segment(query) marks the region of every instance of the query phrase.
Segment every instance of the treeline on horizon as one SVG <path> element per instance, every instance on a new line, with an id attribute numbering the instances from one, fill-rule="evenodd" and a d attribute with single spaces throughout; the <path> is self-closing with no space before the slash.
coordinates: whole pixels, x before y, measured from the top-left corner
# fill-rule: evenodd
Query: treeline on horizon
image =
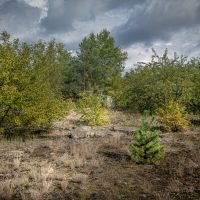
<path id="1" fill-rule="evenodd" d="M 185 107 L 188 113 L 193 113 L 198 114 L 200 111 L 200 58 L 194 58 L 187 60 L 187 57 L 182 56 L 178 57 L 175 53 L 173 58 L 169 58 L 167 49 L 161 57 L 153 50 L 152 60 L 148 63 L 137 63 L 135 68 L 123 75 L 125 63 L 128 57 L 127 53 L 117 46 L 114 39 L 106 29 L 97 34 L 92 33 L 87 37 L 85 37 L 79 45 L 79 49 L 75 57 L 66 49 L 62 43 L 58 43 L 54 40 L 47 43 L 43 41 L 39 41 L 33 44 L 23 42 L 18 39 L 11 40 L 10 35 L 6 32 L 2 32 L 0 44 L 0 133 L 5 131 L 5 129 L 16 127 L 48 127 L 55 120 L 66 115 L 71 107 L 72 101 L 76 101 L 80 97 L 83 92 L 89 92 L 95 94 L 108 95 L 113 98 L 116 109 L 128 110 L 132 112 L 141 112 L 148 111 L 152 114 L 170 102 L 177 102 Z"/>

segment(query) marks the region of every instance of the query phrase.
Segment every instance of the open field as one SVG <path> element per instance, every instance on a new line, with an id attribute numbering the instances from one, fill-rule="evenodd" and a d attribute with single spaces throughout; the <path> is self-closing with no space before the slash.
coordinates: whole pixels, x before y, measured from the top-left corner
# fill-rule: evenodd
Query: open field
<path id="1" fill-rule="evenodd" d="M 24 142 L 19 139 L 8 141 L 1 139 L 0 144 L 0 200 L 16 199 L 21 200 L 33 200 L 48 199 L 55 200 L 74 199 L 103 200 L 122 199 L 126 200 L 143 199 L 159 199 L 196 200 L 200 198 L 200 129 L 197 125 L 192 130 L 185 133 L 161 133 L 161 142 L 165 145 L 166 149 L 165 158 L 155 165 L 139 165 L 130 160 L 128 148 L 132 138 L 130 134 L 115 131 L 115 134 L 102 137 L 88 137 L 81 139 L 73 139 L 64 134 L 53 134 L 46 137 L 30 139 L 25 140 Z M 115 126 L 138 126 L 140 120 L 139 116 L 132 117 L 121 113 L 112 113 L 112 121 Z M 110 132 L 111 126 L 95 128 Z"/>

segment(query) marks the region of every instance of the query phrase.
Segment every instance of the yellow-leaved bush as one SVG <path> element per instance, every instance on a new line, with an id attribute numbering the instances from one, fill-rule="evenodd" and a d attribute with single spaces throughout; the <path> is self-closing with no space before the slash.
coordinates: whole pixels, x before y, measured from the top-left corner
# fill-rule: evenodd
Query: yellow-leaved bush
<path id="1" fill-rule="evenodd" d="M 78 108 L 81 115 L 81 120 L 85 123 L 90 126 L 100 126 L 105 125 L 110 123 L 110 121 L 107 115 L 108 113 L 107 109 L 104 108 L 105 103 L 101 96 L 94 94 L 83 93 L 82 95 L 81 93 L 81 98 L 78 103 Z"/>
<path id="2" fill-rule="evenodd" d="M 159 121 L 163 126 L 165 130 L 166 131 L 170 131 L 174 132 L 179 131 L 183 132 L 188 130 L 189 128 L 189 122 L 187 119 L 187 114 L 185 108 L 181 103 L 174 101 L 169 101 L 164 107 L 159 109 L 158 112 Z"/>

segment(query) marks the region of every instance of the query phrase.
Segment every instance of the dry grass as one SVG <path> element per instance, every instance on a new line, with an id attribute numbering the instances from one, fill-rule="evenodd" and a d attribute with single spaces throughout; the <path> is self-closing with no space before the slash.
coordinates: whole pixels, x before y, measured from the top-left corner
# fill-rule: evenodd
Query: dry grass
<path id="1" fill-rule="evenodd" d="M 39 182 L 40 184 L 40 188 L 42 192 L 43 193 L 47 193 L 49 190 L 52 184 L 52 179 L 55 177 L 53 176 L 57 173 L 54 173 L 54 169 L 51 164 L 46 163 L 44 164 L 43 164 L 39 167 L 33 167 L 29 174 L 29 178 L 30 178 L 32 182 L 37 182 L 35 183 Z"/>
<path id="2" fill-rule="evenodd" d="M 137 113 L 134 114 L 126 113 L 119 111 L 110 111 L 109 113 L 109 117 L 113 125 L 114 124 L 115 124 L 119 126 L 131 127 L 133 126 L 138 127 L 140 125 L 142 118 L 141 114 Z"/>
<path id="3" fill-rule="evenodd" d="M 107 141 L 105 143 L 108 145 L 112 145 L 114 147 L 118 147 L 122 145 L 120 145 L 121 143 L 121 139 L 122 135 L 119 133 L 117 133 L 112 136 L 114 137 L 109 137 Z"/>
<path id="4" fill-rule="evenodd" d="M 162 135 L 161 141 L 166 147 L 166 158 L 156 165 L 137 165 L 129 159 L 129 154 L 127 148 L 130 143 L 132 137 L 125 134 L 118 133 L 104 138 L 88 138 L 77 140 L 70 139 L 65 137 L 65 133 L 61 133 L 60 137 L 50 138 L 37 138 L 23 142 L 18 140 L 9 142 L 4 140 L 0 140 L 0 199 L 9 200 L 19 200 L 68 199 L 103 199 L 107 200 L 118 199 L 147 199 L 156 199 L 161 200 L 170 199 L 196 199 L 200 196 L 199 179 L 199 173 L 200 169 L 199 132 L 194 129 L 191 133 L 178 134 L 167 133 Z M 140 116 L 133 116 L 120 113 L 115 111 L 112 115 L 114 125 L 135 126 L 140 123 Z M 99 127 L 100 130 L 106 131 L 106 127 Z M 66 126 L 68 124 L 63 122 Z"/>
<path id="5" fill-rule="evenodd" d="M 144 191 L 142 192 L 149 194 L 147 193 L 151 193 L 154 189 L 154 186 L 153 185 L 150 181 L 146 180 L 143 180 L 140 184 L 139 182 L 140 188 Z"/>
<path id="6" fill-rule="evenodd" d="M 175 179 L 173 179 L 169 180 L 169 182 L 168 187 L 169 191 L 174 192 L 180 192 L 180 182 L 179 181 Z"/>
<path id="7" fill-rule="evenodd" d="M 90 166 L 96 167 L 100 165 L 101 159 L 98 157 L 97 152 L 97 146 L 93 145 L 91 142 L 83 143 L 73 143 L 73 142 L 69 145 L 69 149 L 70 149 L 68 153 L 65 153 L 60 157 L 57 159 L 61 162 L 67 167 L 71 167 L 69 168 L 74 171 L 78 168 L 84 167 L 85 165 Z"/>
<path id="8" fill-rule="evenodd" d="M 70 179 L 70 181 L 83 184 L 83 185 L 87 182 L 88 178 L 88 175 L 87 175 L 83 173 L 76 173 L 72 175 Z"/>
<path id="9" fill-rule="evenodd" d="M 1 198 L 4 199 L 11 199 L 13 194 L 14 189 L 14 185 L 12 180 L 7 180 L 5 181 L 0 184 L 0 190 Z"/>

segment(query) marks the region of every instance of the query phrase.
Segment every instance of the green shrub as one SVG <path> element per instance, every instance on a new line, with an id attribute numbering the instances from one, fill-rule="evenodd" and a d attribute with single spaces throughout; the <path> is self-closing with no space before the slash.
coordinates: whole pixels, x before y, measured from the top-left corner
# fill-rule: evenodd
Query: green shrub
<path id="1" fill-rule="evenodd" d="M 163 125 L 165 130 L 168 131 L 176 132 L 177 131 L 187 131 L 189 128 L 189 122 L 187 119 L 187 114 L 184 106 L 182 106 L 179 102 L 171 101 L 170 102 L 166 104 L 163 108 L 161 108 L 158 110 L 159 122 Z"/>
<path id="2" fill-rule="evenodd" d="M 155 113 L 157 109 L 164 105 L 171 100 L 178 100 L 182 102 L 186 105 L 188 110 L 198 113 L 200 109 L 200 59 L 194 59 L 188 60 L 184 57 L 179 57 L 175 55 L 174 58 L 169 58 L 167 49 L 161 57 L 154 50 L 153 53 L 152 60 L 148 63 L 141 62 L 137 63 L 136 68 L 135 68 L 129 72 L 123 77 L 115 97 L 116 105 L 123 109 L 127 109 L 131 111 L 138 111 L 142 113 L 146 110 L 151 111 L 151 113 Z"/>
<path id="3" fill-rule="evenodd" d="M 164 146 L 159 143 L 159 132 L 157 131 L 151 131 L 150 128 L 150 122 L 148 118 L 146 117 L 145 117 L 142 122 L 140 129 L 133 135 L 133 139 L 132 143 L 129 147 L 131 154 L 131 159 L 137 163 L 145 164 L 149 164 L 154 163 L 162 158 L 164 154 Z"/>
<path id="4" fill-rule="evenodd" d="M 6 129 L 23 128 L 23 127 L 29 129 L 41 127 L 49 127 L 53 121 L 65 115 L 67 111 L 66 104 L 62 97 L 64 75 L 63 74 L 65 66 L 65 62 L 69 56 L 69 54 L 62 45 L 57 44 L 53 41 L 48 43 L 40 42 L 33 44 L 35 45 L 21 42 L 17 39 L 11 40 L 6 32 L 3 32 L 0 36 L 0 111 L 0 127 L 6 131 Z"/>
<path id="5" fill-rule="evenodd" d="M 71 99 L 67 99 L 65 102 L 65 108 L 63 109 L 67 110 L 68 113 L 72 110 L 76 108 L 76 106 L 75 102 Z"/>
<path id="6" fill-rule="evenodd" d="M 79 111 L 82 115 L 81 120 L 85 122 L 86 124 L 90 126 L 94 126 L 99 125 L 99 126 L 109 124 L 110 122 L 109 118 L 107 116 L 108 112 L 104 107 L 105 103 L 102 98 L 98 95 L 94 94 L 90 94 L 84 93 L 80 96 L 82 96 L 81 100 L 78 103 L 78 107 Z"/>
<path id="7" fill-rule="evenodd" d="M 0 135 L 4 133 L 4 128 L 1 128 L 0 126 Z"/>

